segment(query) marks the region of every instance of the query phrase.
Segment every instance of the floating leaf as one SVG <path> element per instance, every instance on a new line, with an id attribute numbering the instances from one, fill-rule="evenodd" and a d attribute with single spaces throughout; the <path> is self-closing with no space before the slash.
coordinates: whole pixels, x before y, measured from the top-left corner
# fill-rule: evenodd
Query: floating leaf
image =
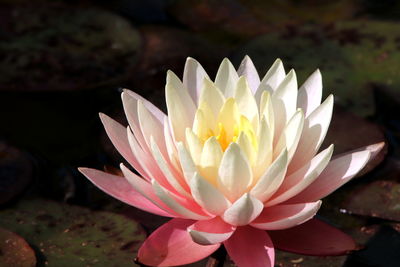
<path id="1" fill-rule="evenodd" d="M 14 233 L 0 227 L 0 266 L 26 267 L 32 267 L 36 266 L 36 258 L 35 254 L 33 250 L 25 240 L 21 237 Z"/>
<path id="2" fill-rule="evenodd" d="M 372 84 L 382 84 L 397 92 L 400 87 L 400 78 L 399 71 L 396 67 L 400 59 L 399 46 L 400 48 L 399 37 L 394 34 L 398 29 L 398 23 L 369 20 L 365 21 L 359 20 L 333 23 L 327 26 L 319 25 L 292 26 L 283 31 L 269 33 L 251 41 L 238 50 L 233 57 L 237 65 L 246 53 L 252 57 L 261 73 L 268 69 L 278 56 L 286 63 L 286 70 L 295 67 L 301 84 L 315 69 L 320 68 L 323 74 L 323 80 L 325 97 L 332 92 L 335 96 L 335 101 L 359 115 L 364 116 L 372 115 L 375 109 L 372 91 Z"/>
<path id="3" fill-rule="evenodd" d="M 344 209 L 348 212 L 359 215 L 375 217 L 391 220 L 400 221 L 400 183 L 392 181 L 375 181 L 371 183 L 363 186 L 349 195 L 344 205 Z"/>
<path id="4" fill-rule="evenodd" d="M 21 202 L 14 208 L 0 211 L 0 225 L 9 229 L 25 237 L 28 242 L 38 249 L 39 256 L 39 264 L 53 266 L 107 266 L 134 266 L 133 260 L 141 243 L 145 238 L 144 232 L 136 222 L 123 216 L 107 212 L 95 212 L 82 208 L 49 201 L 35 199 Z"/>

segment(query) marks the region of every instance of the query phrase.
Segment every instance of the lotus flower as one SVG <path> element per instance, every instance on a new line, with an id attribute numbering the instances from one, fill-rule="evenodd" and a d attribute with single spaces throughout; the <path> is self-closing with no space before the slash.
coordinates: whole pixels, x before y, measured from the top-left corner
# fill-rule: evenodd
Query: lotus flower
<path id="1" fill-rule="evenodd" d="M 187 58 L 182 81 L 172 72 L 168 71 L 165 91 L 168 115 L 134 92 L 126 90 L 122 93 L 122 101 L 129 124 L 127 128 L 105 115 L 99 114 L 106 131 L 114 146 L 139 175 L 123 164 L 120 165 L 123 177 L 88 168 L 80 168 L 81 172 L 104 192 L 130 205 L 149 212 L 173 218 L 151 234 L 138 251 L 138 260 L 146 265 L 159 266 L 173 266 L 191 263 L 209 256 L 223 244 L 234 263 L 239 267 L 274 266 L 274 247 L 287 251 L 310 255 L 339 255 L 355 248 L 354 241 L 347 235 L 325 223 L 313 218 L 321 205 L 321 199 L 354 177 L 382 147 L 383 143 L 372 145 L 332 158 L 333 144 L 319 151 L 330 123 L 333 106 L 333 95 L 328 96 L 321 104 L 322 92 L 321 73 L 317 69 L 298 90 L 295 70 L 286 73 L 280 59 L 276 60 L 261 81 L 250 58 L 246 55 L 237 72 L 227 58 L 223 60 L 213 82 L 199 63 L 191 58 Z"/>

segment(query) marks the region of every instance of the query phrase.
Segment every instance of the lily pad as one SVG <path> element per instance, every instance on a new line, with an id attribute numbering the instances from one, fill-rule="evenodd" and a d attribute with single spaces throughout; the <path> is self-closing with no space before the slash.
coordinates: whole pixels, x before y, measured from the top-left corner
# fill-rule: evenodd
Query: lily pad
<path id="1" fill-rule="evenodd" d="M 136 57 L 140 44 L 140 38 L 138 33 L 127 20 L 106 11 L 99 9 L 66 4 L 60 1 L 42 1 L 0 6 L 0 11 L 2 15 L 2 38 L 0 42 L 0 54 L 5 55 L 0 58 L 0 91 L 37 91 L 74 90 L 92 88 L 119 84 L 129 76 L 128 67 L 134 65 Z"/>
<path id="2" fill-rule="evenodd" d="M 294 68 L 298 76 L 300 85 L 317 68 L 321 69 L 323 79 L 325 96 L 331 93 L 335 95 L 336 102 L 355 113 L 364 117 L 374 114 L 375 109 L 372 86 L 374 84 L 381 84 L 386 86 L 391 90 L 397 92 L 400 87 L 400 79 L 399 70 L 395 67 L 400 59 L 399 47 L 400 49 L 399 36 L 393 33 L 398 32 L 398 24 L 390 22 L 367 20 L 369 21 L 358 20 L 356 21 L 339 22 L 324 26 L 320 24 L 289 27 L 283 31 L 269 33 L 253 40 L 246 44 L 234 54 L 234 62 L 238 65 L 245 54 L 251 56 L 261 73 L 265 73 L 277 57 L 282 58 L 287 70 Z"/>
<path id="3" fill-rule="evenodd" d="M 0 227 L 0 266 L 28 267 L 32 267 L 36 266 L 36 257 L 34 251 L 24 239 L 16 234 Z"/>
<path id="4" fill-rule="evenodd" d="M 327 147 L 331 144 L 335 144 L 334 155 L 339 154 L 377 143 L 382 142 L 387 143 L 381 127 L 378 125 L 343 109 L 337 105 L 334 108 L 333 116 L 331 122 L 328 132 L 323 144 L 323 147 Z M 388 148 L 386 144 L 385 146 L 362 170 L 357 176 L 360 176 L 372 170 L 384 160 Z"/>
<path id="5" fill-rule="evenodd" d="M 31 181 L 33 177 L 33 166 L 32 162 L 27 153 L 24 152 L 0 140 L 0 204 L 6 203 L 13 199 L 19 195 L 24 191 Z"/>
<path id="6" fill-rule="evenodd" d="M 374 217 L 397 221 L 400 221 L 400 205 L 399 201 L 400 197 L 400 183 L 392 181 L 384 181 L 375 181 L 363 186 L 356 191 L 353 192 L 345 201 L 344 208 L 347 212 L 359 215 Z"/>
<path id="7" fill-rule="evenodd" d="M 34 199 L 21 202 L 16 207 L 0 211 L 0 225 L 25 237 L 27 241 L 37 249 L 38 256 L 38 266 L 99 266 L 134 266 L 133 260 L 141 243 L 145 238 L 145 234 L 141 227 L 134 221 L 119 215 L 108 212 L 95 212 L 82 208 L 39 199 Z"/>

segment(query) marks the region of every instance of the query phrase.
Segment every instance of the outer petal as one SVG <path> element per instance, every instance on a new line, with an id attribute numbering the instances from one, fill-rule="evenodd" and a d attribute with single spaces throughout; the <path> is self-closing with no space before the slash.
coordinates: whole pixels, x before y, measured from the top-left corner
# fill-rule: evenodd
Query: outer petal
<path id="1" fill-rule="evenodd" d="M 258 199 L 262 202 L 266 201 L 277 191 L 279 187 L 282 183 L 285 177 L 287 167 L 288 163 L 287 158 L 287 150 L 284 150 L 268 168 L 264 174 L 260 178 L 253 188 L 251 189 L 250 194 Z"/>
<path id="2" fill-rule="evenodd" d="M 185 129 L 192 126 L 192 124 L 196 108 L 194 103 L 192 99 L 180 80 L 172 71 L 168 71 L 167 76 L 167 81 L 165 95 L 166 93 L 166 101 L 168 112 L 168 116 L 171 127 L 174 137 L 175 141 L 185 141 Z"/>
<path id="3" fill-rule="evenodd" d="M 203 84 L 204 78 L 209 78 L 206 72 L 199 62 L 194 59 L 190 57 L 188 57 L 185 64 L 183 76 L 183 84 L 187 89 L 190 95 L 194 102 L 195 103 L 199 102 L 197 101 L 200 95 Z"/>
<path id="4" fill-rule="evenodd" d="M 121 95 L 125 114 L 129 123 L 129 125 L 134 134 L 136 139 L 140 146 L 140 148 L 148 153 L 150 152 L 149 148 L 141 131 L 140 126 L 138 114 L 137 112 L 138 108 L 138 99 L 137 99 L 133 97 L 128 93 L 130 91 L 124 91 Z"/>
<path id="5" fill-rule="evenodd" d="M 286 251 L 305 255 L 326 256 L 342 255 L 356 249 L 356 245 L 351 237 L 339 230 L 317 219 L 312 219 L 307 222 L 298 226 L 289 229 L 269 232 L 275 246 L 279 249 Z"/>
<path id="6" fill-rule="evenodd" d="M 138 260 L 144 264 L 154 266 L 173 266 L 187 264 L 198 261 L 210 255 L 219 248 L 220 244 L 205 246 L 200 245 L 194 242 L 187 231 L 187 228 L 194 223 L 194 221 L 181 219 L 172 219 L 152 233 L 143 244 L 139 250 L 138 255 Z"/>
<path id="7" fill-rule="evenodd" d="M 151 140 L 150 142 L 151 137 L 154 139 L 164 156 L 168 157 L 168 154 L 165 143 L 164 130 L 163 123 L 157 120 L 145 106 L 140 99 L 137 104 L 138 111 L 138 116 L 141 130 L 144 138 L 148 147 L 151 147 Z"/>
<path id="8" fill-rule="evenodd" d="M 250 194 L 246 193 L 234 203 L 230 208 L 226 210 L 222 217 L 224 221 L 232 225 L 239 226 L 246 225 L 253 221 L 263 210 L 263 204 L 257 199 L 251 196 Z"/>
<path id="9" fill-rule="evenodd" d="M 320 105 L 322 96 L 322 78 L 319 69 L 314 72 L 309 77 L 299 89 L 297 103 L 297 107 L 303 110 L 306 117 L 315 109 Z"/>
<path id="10" fill-rule="evenodd" d="M 218 188 L 229 200 L 234 201 L 244 194 L 248 188 L 252 183 L 252 171 L 245 154 L 241 150 L 238 144 L 234 143 L 231 143 L 225 152 L 221 161 L 219 168 L 218 175 L 219 173 L 218 182 Z"/>
<path id="11" fill-rule="evenodd" d="M 193 197 L 200 206 L 210 213 L 216 215 L 221 215 L 231 204 L 220 191 L 219 191 L 212 185 L 197 173 L 195 173 L 190 182 L 190 186 Z"/>
<path id="12" fill-rule="evenodd" d="M 243 76 L 246 77 L 252 92 L 255 93 L 260 83 L 260 78 L 256 69 L 250 57 L 246 55 L 242 61 L 237 72 L 239 76 Z"/>
<path id="13" fill-rule="evenodd" d="M 94 184 L 106 193 L 116 198 L 121 201 L 140 209 L 144 210 L 148 212 L 162 216 L 171 217 L 169 213 L 161 209 L 155 205 L 136 191 L 133 188 L 125 178 L 118 176 L 109 174 L 98 170 L 87 168 L 78 168 L 78 170 L 90 180 Z"/>
<path id="14" fill-rule="evenodd" d="M 129 145 L 127 133 L 126 129 L 120 124 L 106 115 L 100 112 L 100 118 L 103 124 L 107 134 L 114 146 L 123 157 L 139 172 L 143 175 L 145 173 L 143 169 L 137 159 L 132 152 Z"/>
<path id="15" fill-rule="evenodd" d="M 291 70 L 285 78 L 281 83 L 272 96 L 272 101 L 275 119 L 275 128 L 274 143 L 276 144 L 282 131 L 286 124 L 289 120 L 294 114 L 296 110 L 297 94 L 297 80 L 296 75 L 294 70 Z"/>
<path id="16" fill-rule="evenodd" d="M 228 98 L 233 96 L 235 87 L 238 79 L 239 78 L 237 73 L 231 62 L 226 58 L 224 58 L 218 70 L 215 81 L 215 85 L 224 93 L 224 96 Z"/>
<path id="17" fill-rule="evenodd" d="M 331 94 L 327 99 L 306 118 L 304 122 L 304 125 L 300 140 L 298 144 L 297 149 L 294 155 L 288 171 L 289 174 L 305 165 L 308 161 L 309 162 L 319 149 L 326 135 L 331 120 L 333 107 L 333 97 Z"/>
<path id="18" fill-rule="evenodd" d="M 266 231 L 256 229 L 248 226 L 243 227 L 239 227 L 232 236 L 232 237 L 223 243 L 230 257 L 238 267 L 274 267 L 275 256 L 273 244 Z"/>
<path id="19" fill-rule="evenodd" d="M 283 205 L 279 205 L 267 208 L 266 207 L 259 217 L 250 224 L 254 227 L 265 230 L 278 230 L 290 228 L 296 226 L 305 222 L 309 220 L 314 217 L 316 213 L 319 209 L 321 205 L 321 200 L 316 202 L 295 204 Z"/>
<path id="20" fill-rule="evenodd" d="M 360 151 L 341 154 L 331 161 L 317 179 L 303 191 L 286 202 L 289 203 L 311 202 L 325 197 L 347 182 L 357 174 L 366 164 L 370 158 L 371 153 L 368 149 Z"/>
<path id="21" fill-rule="evenodd" d="M 148 110 L 162 123 L 163 123 L 163 120 L 166 115 L 166 114 L 153 104 L 152 103 L 136 93 L 130 90 L 126 89 L 124 89 L 122 94 L 126 94 L 133 98 L 137 100 L 141 100 Z M 136 110 L 137 109 L 133 110 L 136 111 Z"/>
<path id="22" fill-rule="evenodd" d="M 198 221 L 194 224 L 189 227 L 188 231 L 191 236 L 193 241 L 201 245 L 211 245 L 220 243 L 228 239 L 235 231 L 236 227 L 230 225 L 226 223 L 219 217 L 214 218 L 209 220 Z"/>
<path id="23" fill-rule="evenodd" d="M 266 206 L 272 206 L 278 204 L 291 198 L 296 195 L 302 191 L 312 183 L 320 174 L 328 164 L 333 152 L 333 145 L 332 145 L 326 149 L 313 158 L 310 163 L 305 166 L 294 173 L 286 177 L 280 188 L 266 204 Z"/>
<path id="24" fill-rule="evenodd" d="M 209 219 L 209 216 L 208 216 L 204 214 L 200 214 L 194 211 L 198 207 L 185 207 L 190 205 L 191 204 L 184 206 L 183 203 L 174 198 L 172 194 L 160 185 L 154 180 L 152 180 L 153 189 L 158 198 L 167 206 L 176 213 L 181 215 L 181 217 L 188 219 L 200 220 Z"/>
<path id="25" fill-rule="evenodd" d="M 155 142 L 152 136 L 151 137 L 151 147 L 153 155 L 158 165 L 164 174 L 167 179 L 169 184 L 180 194 L 188 198 L 192 198 L 189 192 L 190 191 L 188 186 L 184 180 L 184 177 L 182 177 L 182 174 L 177 172 L 167 161 L 163 156 L 159 148 Z"/>

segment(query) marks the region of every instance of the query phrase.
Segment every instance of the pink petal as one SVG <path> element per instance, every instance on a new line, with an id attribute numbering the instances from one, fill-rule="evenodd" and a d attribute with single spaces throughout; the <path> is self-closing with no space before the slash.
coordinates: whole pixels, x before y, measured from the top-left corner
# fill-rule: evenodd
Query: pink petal
<path id="1" fill-rule="evenodd" d="M 94 184 L 106 193 L 116 198 L 121 201 L 140 209 L 152 213 L 162 216 L 171 217 L 171 215 L 165 211 L 161 209 L 155 205 L 136 191 L 133 188 L 125 178 L 118 176 L 109 174 L 98 170 L 87 168 L 78 168 L 78 170 L 90 180 Z"/>
<path id="2" fill-rule="evenodd" d="M 357 174 L 366 164 L 370 158 L 371 151 L 366 146 L 365 150 L 341 154 L 331 161 L 317 179 L 304 190 L 286 202 L 287 203 L 295 203 L 312 202 L 322 198 L 328 195 L 347 182 Z M 376 147 L 372 146 L 374 153 L 376 153 Z"/>
<path id="3" fill-rule="evenodd" d="M 243 227 L 239 227 L 232 236 L 232 237 L 223 243 L 230 257 L 238 267 L 274 267 L 274 260 L 275 256 L 273 244 L 270 238 L 266 232 L 262 230 L 256 229 L 249 226 L 245 226 Z"/>
<path id="4" fill-rule="evenodd" d="M 356 245 L 354 241 L 351 237 L 339 230 L 317 219 L 313 219 L 296 227 L 284 230 L 274 231 L 268 231 L 276 248 L 286 251 L 294 253 L 306 255 L 327 256 L 342 255 L 356 249 Z"/>
<path id="5" fill-rule="evenodd" d="M 114 146 L 123 157 L 142 175 L 146 174 L 146 173 L 141 166 L 137 159 L 132 152 L 129 144 L 127 135 L 126 128 L 119 123 L 108 116 L 102 113 L 99 114 L 99 115 L 107 134 Z"/>
<path id="6" fill-rule="evenodd" d="M 188 230 L 194 242 L 203 245 L 210 245 L 220 243 L 228 239 L 235 231 L 236 227 L 230 225 L 226 223 L 219 217 L 215 217 L 215 218 L 208 220 L 197 221 L 197 222 L 189 227 Z"/>
<path id="7" fill-rule="evenodd" d="M 251 223 L 253 227 L 265 230 L 278 230 L 290 228 L 299 225 L 314 217 L 321 205 L 321 201 L 316 201 L 318 202 L 283 205 L 279 205 L 271 207 L 265 208 L 258 218 Z"/>
<path id="8" fill-rule="evenodd" d="M 121 163 L 120 168 L 124 176 L 133 188 L 139 193 L 158 207 L 170 214 L 171 217 L 180 217 L 160 200 L 153 191 L 152 184 L 137 175 L 132 172 Z"/>
<path id="9" fill-rule="evenodd" d="M 173 266 L 187 264 L 198 261 L 210 255 L 219 248 L 220 244 L 205 246 L 200 245 L 194 242 L 186 229 L 196 221 L 181 219 L 172 219 L 152 233 L 143 244 L 139 250 L 138 255 L 138 261 L 146 265 L 157 266 Z"/>
<path id="10" fill-rule="evenodd" d="M 162 123 L 164 122 L 164 118 L 166 115 L 166 114 L 153 104 L 141 96 L 130 90 L 126 89 L 124 89 L 124 93 L 126 93 L 130 96 L 137 100 L 142 100 L 147 109 Z M 136 113 L 136 110 L 135 111 Z"/>

